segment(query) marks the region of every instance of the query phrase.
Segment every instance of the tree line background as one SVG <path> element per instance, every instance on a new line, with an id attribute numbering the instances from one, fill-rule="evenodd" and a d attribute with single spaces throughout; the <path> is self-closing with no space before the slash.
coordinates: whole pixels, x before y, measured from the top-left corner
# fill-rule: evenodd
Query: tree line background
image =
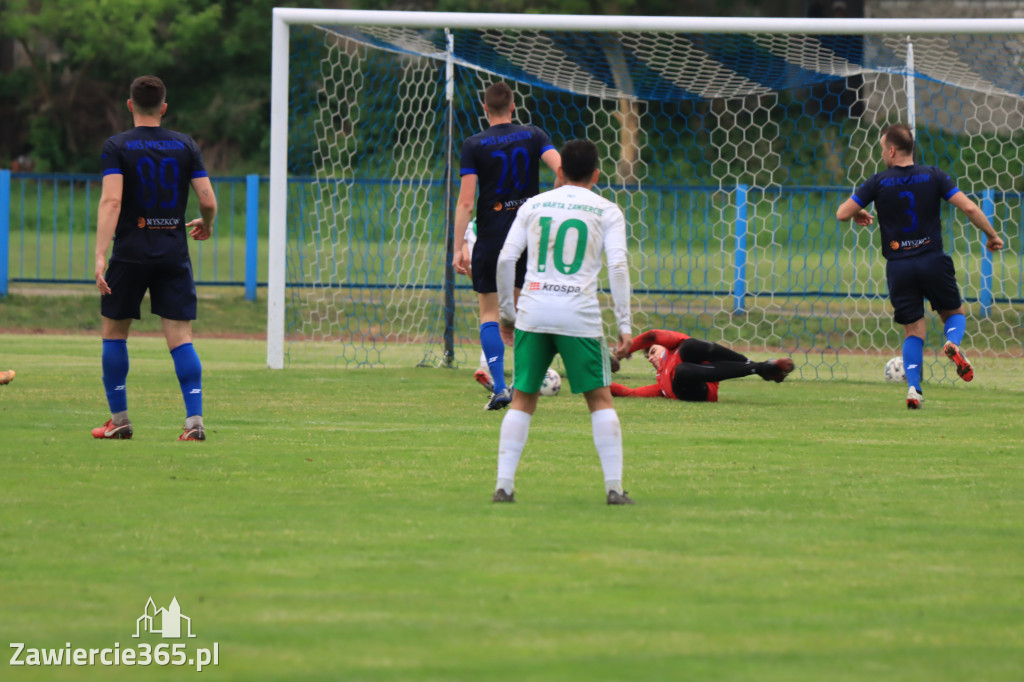
<path id="1" fill-rule="evenodd" d="M 260 0 L 121 0 L 0 0 L 0 167 L 53 172 L 95 172 L 99 166 L 99 151 L 105 138 L 133 126 L 125 105 L 130 82 L 139 75 L 156 74 L 167 84 L 169 108 L 164 125 L 190 133 L 201 146 L 208 169 L 216 173 L 266 172 L 269 158 L 269 114 L 272 7 L 279 6 L 352 9 L 682 16 L 806 16 L 827 0 L 485 0 L 428 0 L 347 2 Z"/>

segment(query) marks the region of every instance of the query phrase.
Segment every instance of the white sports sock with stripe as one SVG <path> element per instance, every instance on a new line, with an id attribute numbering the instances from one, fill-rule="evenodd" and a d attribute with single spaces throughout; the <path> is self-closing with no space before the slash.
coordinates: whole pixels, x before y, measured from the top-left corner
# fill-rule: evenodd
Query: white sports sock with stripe
<path id="1" fill-rule="evenodd" d="M 623 453 L 621 425 L 615 409 L 608 408 L 591 412 L 593 439 L 602 467 L 606 484 L 606 492 L 613 489 L 620 493 L 622 492 Z"/>
<path id="2" fill-rule="evenodd" d="M 518 410 L 508 409 L 503 419 L 500 432 L 497 475 L 498 481 L 496 488 L 500 487 L 509 493 L 513 492 L 514 481 L 515 475 L 520 458 L 528 437 L 531 414 Z"/>

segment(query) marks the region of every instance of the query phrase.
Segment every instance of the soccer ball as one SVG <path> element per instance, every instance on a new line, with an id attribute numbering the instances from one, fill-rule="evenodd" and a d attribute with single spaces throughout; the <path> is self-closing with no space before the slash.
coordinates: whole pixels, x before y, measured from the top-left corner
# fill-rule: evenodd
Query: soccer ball
<path id="1" fill-rule="evenodd" d="M 549 397 L 557 395 L 561 387 L 561 376 L 552 368 L 548 368 L 539 390 L 540 395 Z"/>
<path id="2" fill-rule="evenodd" d="M 885 364 L 884 372 L 885 380 L 889 382 L 901 382 L 906 380 L 906 375 L 904 369 L 902 357 L 897 356 L 891 359 Z"/>

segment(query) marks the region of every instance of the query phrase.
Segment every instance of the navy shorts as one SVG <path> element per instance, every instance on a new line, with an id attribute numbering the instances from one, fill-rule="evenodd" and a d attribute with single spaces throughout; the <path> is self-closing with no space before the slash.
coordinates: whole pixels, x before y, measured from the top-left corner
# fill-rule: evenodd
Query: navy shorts
<path id="1" fill-rule="evenodd" d="M 497 291 L 496 279 L 497 269 L 497 262 L 504 240 L 500 242 L 490 241 L 477 241 L 473 249 L 471 264 L 474 291 L 481 293 L 492 293 Z M 516 265 L 515 287 L 521 289 L 525 281 L 526 267 L 526 253 L 525 250 Z"/>
<path id="2" fill-rule="evenodd" d="M 163 263 L 131 263 L 111 260 L 105 275 L 106 280 L 112 292 L 101 297 L 101 314 L 105 317 L 116 320 L 132 318 L 140 320 L 141 302 L 148 289 L 151 301 L 151 312 L 159 317 L 174 320 L 195 320 L 197 311 L 197 297 L 190 261 Z"/>
<path id="3" fill-rule="evenodd" d="M 886 266 L 887 281 L 891 303 L 894 309 L 894 321 L 905 326 L 925 317 L 924 299 L 928 299 L 934 311 L 950 311 L 958 309 L 962 303 L 960 292 L 956 279 L 954 265 L 951 257 L 940 251 L 936 251 L 907 258 L 888 260 Z"/>

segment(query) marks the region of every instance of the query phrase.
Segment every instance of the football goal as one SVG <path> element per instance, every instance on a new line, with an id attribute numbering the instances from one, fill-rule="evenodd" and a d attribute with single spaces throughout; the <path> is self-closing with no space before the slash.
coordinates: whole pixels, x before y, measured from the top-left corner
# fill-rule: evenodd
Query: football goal
<path id="1" fill-rule="evenodd" d="M 892 322 L 877 229 L 836 221 L 835 210 L 858 184 L 880 169 L 879 133 L 888 123 L 907 122 L 916 131 L 918 162 L 943 167 L 984 210 L 1007 241 L 1005 252 L 987 253 L 982 235 L 951 206 L 943 213 L 945 249 L 953 255 L 968 311 L 967 346 L 974 363 L 989 370 L 1024 361 L 1024 239 L 1020 230 L 1024 175 L 1024 20 L 766 19 L 521 15 L 274 9 L 267 365 L 376 366 L 475 364 L 479 352 L 476 296 L 469 280 L 450 268 L 461 142 L 486 126 L 481 103 L 483 89 L 499 79 L 511 84 L 516 96 L 516 122 L 541 126 L 558 146 L 575 137 L 596 141 L 603 157 L 599 190 L 627 213 L 636 329 L 671 328 L 754 352 L 793 355 L 804 378 L 846 378 L 851 354 L 878 356 L 879 378 L 886 358 L 899 353 L 902 330 Z M 942 330 L 930 311 L 925 381 L 954 381 L 953 366 L 937 354 Z M 542 191 L 555 180 L 542 169 Z"/>

